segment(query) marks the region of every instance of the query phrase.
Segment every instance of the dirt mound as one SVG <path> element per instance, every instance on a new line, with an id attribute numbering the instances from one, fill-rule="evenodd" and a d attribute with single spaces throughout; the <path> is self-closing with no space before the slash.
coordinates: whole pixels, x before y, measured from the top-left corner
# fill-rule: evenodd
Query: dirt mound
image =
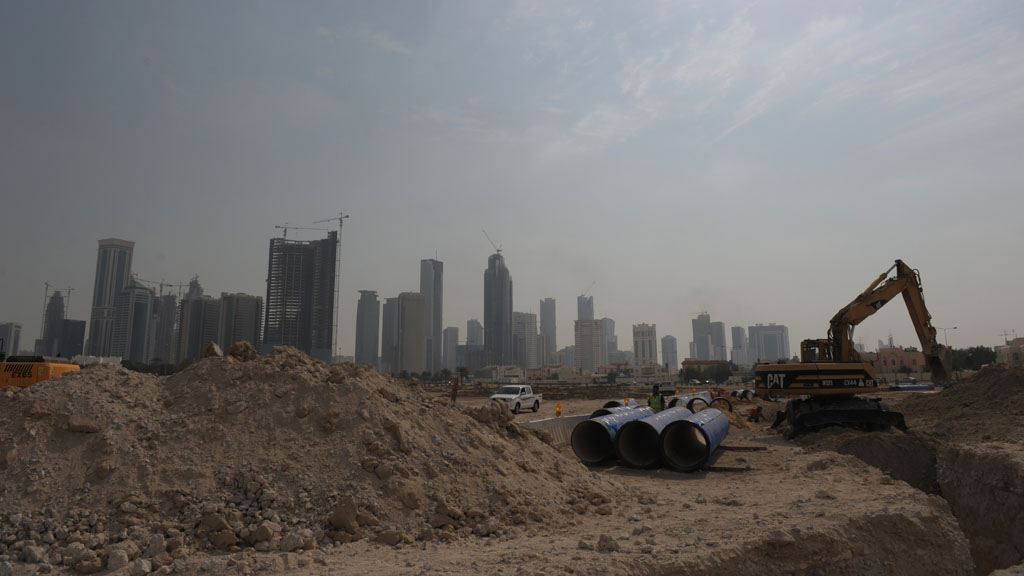
<path id="1" fill-rule="evenodd" d="M 602 513 L 602 506 L 616 495 L 635 499 L 634 492 L 592 473 L 509 420 L 509 414 L 488 409 L 461 411 L 409 384 L 351 364 L 329 366 L 290 348 L 278 348 L 268 357 L 254 358 L 245 350 L 230 350 L 226 357 L 207 358 L 172 376 L 161 379 L 103 365 L 0 396 L 0 473 L 0 509 L 9 516 L 0 533 L 0 554 L 34 555 L 87 572 L 124 551 L 128 559 L 151 558 L 156 567 L 197 549 L 290 551 L 361 539 L 391 544 L 507 534 L 516 526 L 542 522 L 551 530 L 581 514 Z"/>
<path id="2" fill-rule="evenodd" d="M 964 442 L 1004 439 L 1024 440 L 1024 369 L 992 366 L 978 372 L 954 386 L 934 394 L 916 393 L 894 399 L 890 403 L 894 409 L 904 412 L 910 429 L 930 434 L 940 440 L 954 440 Z"/>

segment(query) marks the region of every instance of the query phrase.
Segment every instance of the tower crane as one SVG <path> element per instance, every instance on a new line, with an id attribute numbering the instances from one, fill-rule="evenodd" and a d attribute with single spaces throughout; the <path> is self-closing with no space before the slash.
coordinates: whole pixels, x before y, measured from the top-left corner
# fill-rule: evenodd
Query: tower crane
<path id="1" fill-rule="evenodd" d="M 502 248 L 494 243 L 494 242 L 484 228 L 482 231 L 485 235 L 485 236 L 491 244 L 494 249 L 495 249 L 496 253 L 500 254 L 502 252 Z"/>
<path id="2" fill-rule="evenodd" d="M 339 231 L 338 240 L 338 247 L 336 253 L 335 280 L 334 285 L 335 290 L 334 299 L 334 332 L 332 340 L 332 355 L 338 356 L 338 341 L 337 337 L 338 327 L 338 320 L 340 304 L 340 267 L 341 241 L 344 221 L 351 215 L 339 211 L 338 216 L 313 222 L 316 223 L 322 223 L 334 221 L 338 222 Z"/>
<path id="3" fill-rule="evenodd" d="M 592 289 L 596 284 L 596 280 L 591 283 L 591 284 L 581 295 L 582 297 L 586 297 L 587 295 Z"/>
<path id="4" fill-rule="evenodd" d="M 71 294 L 74 288 L 69 286 L 65 288 L 66 294 L 67 292 L 67 297 L 65 301 L 65 318 L 70 317 L 70 302 Z"/>
<path id="5" fill-rule="evenodd" d="M 326 231 L 328 230 L 323 228 L 307 227 L 291 226 L 286 222 L 283 226 L 279 225 L 275 225 L 275 229 L 283 229 L 284 231 L 283 237 L 287 240 L 287 232 L 289 229 L 296 230 L 307 230 Z"/>

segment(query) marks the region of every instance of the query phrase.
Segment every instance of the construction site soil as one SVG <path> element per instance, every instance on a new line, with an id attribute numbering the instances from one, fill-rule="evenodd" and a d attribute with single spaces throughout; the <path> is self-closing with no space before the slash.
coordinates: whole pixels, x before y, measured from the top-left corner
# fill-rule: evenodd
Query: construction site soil
<path id="1" fill-rule="evenodd" d="M 326 365 L 288 347 L 259 358 L 249 346 L 234 346 L 225 357 L 207 358 L 172 376 L 159 378 L 109 366 L 96 366 L 24 389 L 0 391 L 0 576 L 55 574 L 447 574 L 957 574 L 1020 573 L 1024 547 L 1022 418 L 1024 414 L 1024 373 L 990 368 L 941 393 L 887 394 L 887 402 L 906 413 L 909 432 L 824 431 L 791 441 L 768 425 L 780 404 L 763 403 L 767 420 L 748 423 L 744 414 L 759 401 L 733 401 L 730 435 L 708 470 L 690 474 L 609 466 L 587 468 L 571 452 L 525 422 L 553 416 L 557 400 L 564 416 L 588 414 L 609 399 L 608 388 L 563 398 L 547 389 L 541 413 L 513 415 L 481 396 L 464 396 L 453 406 L 446 391 L 390 378 L 353 364 Z"/>

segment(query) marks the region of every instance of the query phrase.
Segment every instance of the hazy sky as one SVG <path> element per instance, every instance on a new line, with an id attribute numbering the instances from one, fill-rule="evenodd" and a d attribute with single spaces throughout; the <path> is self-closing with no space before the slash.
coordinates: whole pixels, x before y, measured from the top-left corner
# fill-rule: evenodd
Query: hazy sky
<path id="1" fill-rule="evenodd" d="M 418 290 L 419 259 L 437 257 L 444 262 L 444 324 L 464 331 L 467 318 L 483 318 L 483 274 L 492 249 L 481 228 L 501 245 L 514 282 L 515 310 L 537 313 L 543 296 L 557 299 L 559 347 L 571 344 L 577 296 L 592 284 L 596 315 L 615 319 L 620 348 L 632 348 L 632 323 L 657 323 L 658 336 L 676 335 L 682 358 L 692 337 L 690 319 L 703 310 L 728 326 L 775 322 L 789 325 L 793 352 L 801 338 L 825 338 L 829 319 L 899 257 L 920 270 L 931 315 L 955 347 L 1001 344 L 1004 329 L 1024 335 L 1024 195 L 1024 3 L 1018 2 L 500 2 L 60 2 L 8 0 L 0 3 L 0 190 L 2 197 L 0 320 L 23 323 L 23 347 L 38 335 L 45 282 L 73 288 L 70 317 L 88 320 L 99 238 L 116 237 L 135 241 L 134 270 L 143 278 L 183 283 L 196 274 L 207 293 L 244 292 L 264 296 L 269 240 L 285 222 L 296 226 L 348 212 L 342 240 L 340 352 L 352 354 L 358 289 L 377 290 L 382 298 Z M 858 326 L 855 336 L 871 349 L 891 332 L 899 345 L 919 345 L 901 299 Z M 288 237 L 313 239 L 323 232 L 291 232 Z"/>

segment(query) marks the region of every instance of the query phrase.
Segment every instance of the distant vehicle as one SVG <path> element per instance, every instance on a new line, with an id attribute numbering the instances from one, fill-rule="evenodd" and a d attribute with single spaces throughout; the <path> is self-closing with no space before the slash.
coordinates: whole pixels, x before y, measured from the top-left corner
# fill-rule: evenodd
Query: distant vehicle
<path id="1" fill-rule="evenodd" d="M 508 406 L 514 414 L 519 414 L 522 408 L 529 406 L 535 413 L 539 411 L 542 398 L 542 394 L 534 394 L 530 385 L 505 385 L 489 398 L 489 405 L 496 400 L 503 400 Z"/>
<path id="2" fill-rule="evenodd" d="M 13 356 L 5 358 L 0 351 L 0 389 L 10 387 L 28 387 L 34 384 L 57 377 L 67 372 L 80 371 L 79 366 L 64 359 L 39 356 Z"/>

